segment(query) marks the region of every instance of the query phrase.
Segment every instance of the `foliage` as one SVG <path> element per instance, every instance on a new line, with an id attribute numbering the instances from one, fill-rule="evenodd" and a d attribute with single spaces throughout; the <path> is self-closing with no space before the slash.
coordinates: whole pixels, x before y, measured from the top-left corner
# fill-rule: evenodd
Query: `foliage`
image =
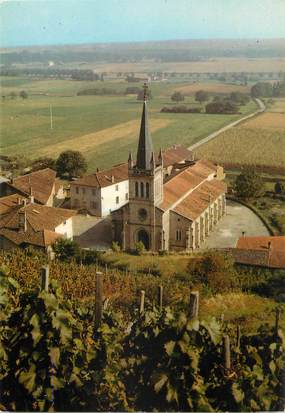
<path id="1" fill-rule="evenodd" d="M 177 91 L 175 91 L 171 96 L 171 100 L 177 102 L 185 101 L 184 100 L 184 96 L 181 92 Z"/>
<path id="2" fill-rule="evenodd" d="M 138 241 L 140 242 L 136 242 L 135 245 L 134 252 L 138 255 L 142 255 L 145 251 L 145 247 L 142 241 Z"/>
<path id="3" fill-rule="evenodd" d="M 206 91 L 200 90 L 195 93 L 195 100 L 201 103 L 207 101 L 209 99 L 209 95 Z"/>
<path id="4" fill-rule="evenodd" d="M 231 290 L 235 285 L 235 278 L 236 274 L 234 268 L 233 262 L 230 256 L 221 253 L 215 252 L 209 252 L 195 259 L 190 259 L 188 265 L 187 270 L 191 278 L 194 283 L 198 283 L 210 288 L 213 293 L 225 292 Z"/>
<path id="5" fill-rule="evenodd" d="M 116 252 L 120 252 L 121 250 L 121 248 L 118 242 L 115 242 L 113 241 L 111 246 L 112 250 L 112 251 Z"/>
<path id="6" fill-rule="evenodd" d="M 260 175 L 252 168 L 248 168 L 237 176 L 234 184 L 234 188 L 238 197 L 246 199 L 257 198 L 263 195 L 264 191 L 264 184 L 262 179 Z"/>
<path id="7" fill-rule="evenodd" d="M 211 102 L 206 105 L 205 109 L 207 114 L 230 114 L 237 113 L 238 111 L 238 107 L 233 103 L 229 101 L 214 101 L 216 102 Z"/>
<path id="8" fill-rule="evenodd" d="M 28 98 L 28 93 L 26 91 L 22 90 L 19 94 L 20 97 L 24 100 Z"/>
<path id="9" fill-rule="evenodd" d="M 251 91 L 251 95 L 254 97 L 271 97 L 275 96 L 276 97 L 280 97 L 285 96 L 285 82 L 276 82 L 272 84 L 273 83 L 267 82 L 259 82 L 252 86 Z"/>
<path id="10" fill-rule="evenodd" d="M 69 178 L 81 176 L 86 172 L 87 168 L 86 160 L 83 156 L 79 151 L 68 150 L 61 153 L 58 158 L 56 162 L 56 169 L 59 175 L 63 176 L 67 174 Z"/>
<path id="11" fill-rule="evenodd" d="M 167 106 L 162 108 L 161 111 L 163 113 L 201 113 L 202 109 L 201 108 L 193 107 L 188 107 L 184 105 L 180 105 L 180 106 L 167 107 Z"/>
<path id="12" fill-rule="evenodd" d="M 231 93 L 229 97 L 230 101 L 232 101 L 232 102 L 240 105 L 244 105 L 248 103 L 250 99 L 249 96 L 246 95 L 240 92 L 236 91 Z"/>
<path id="13" fill-rule="evenodd" d="M 124 385 L 120 380 L 117 362 L 120 348 L 119 341 L 114 342 L 114 336 L 118 340 L 120 332 L 116 318 L 110 318 L 105 319 L 99 330 L 94 333 L 92 325 L 92 314 L 85 308 L 77 308 L 73 310 L 70 302 L 62 299 L 61 292 L 53 282 L 49 291 L 23 293 L 19 290 L 17 282 L 11 278 L 0 276 L 0 302 L 2 321 L 0 332 L 1 342 L 0 384 L 1 408 L 11 410 L 45 411 L 50 410 L 119 410 L 126 409 L 127 405 L 124 395 Z"/>
<path id="14" fill-rule="evenodd" d="M 59 238 L 60 239 L 56 240 L 52 247 L 57 259 L 61 260 L 66 261 L 79 255 L 79 247 L 77 243 L 73 240 L 69 239 Z"/>

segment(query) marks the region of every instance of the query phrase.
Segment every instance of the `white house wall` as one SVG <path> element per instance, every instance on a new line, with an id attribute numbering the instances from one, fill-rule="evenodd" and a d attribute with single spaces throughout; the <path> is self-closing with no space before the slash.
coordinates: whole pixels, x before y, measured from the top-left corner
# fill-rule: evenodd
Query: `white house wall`
<path id="1" fill-rule="evenodd" d="M 64 235 L 65 238 L 69 238 L 73 239 L 73 232 L 72 217 L 71 217 L 56 227 L 54 231 L 57 233 Z"/>
<path id="2" fill-rule="evenodd" d="M 128 202 L 129 192 L 129 182 L 130 181 L 127 180 L 111 185 L 107 187 L 101 188 L 101 214 L 103 217 L 108 215 L 112 212 L 120 208 Z M 117 196 L 119 201 L 117 204 Z"/>

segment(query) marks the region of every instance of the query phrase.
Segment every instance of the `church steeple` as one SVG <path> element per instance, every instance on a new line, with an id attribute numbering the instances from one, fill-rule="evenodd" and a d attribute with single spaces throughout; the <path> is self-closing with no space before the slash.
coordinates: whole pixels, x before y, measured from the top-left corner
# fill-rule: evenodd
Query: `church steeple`
<path id="1" fill-rule="evenodd" d="M 136 165 L 137 169 L 144 170 L 151 170 L 152 166 L 151 162 L 153 149 L 152 141 L 149 129 L 148 121 L 147 104 L 147 94 L 148 88 L 145 82 L 143 89 L 144 89 L 144 98 L 142 115 L 141 122 L 140 130 L 138 147 L 137 152 L 137 160 Z"/>

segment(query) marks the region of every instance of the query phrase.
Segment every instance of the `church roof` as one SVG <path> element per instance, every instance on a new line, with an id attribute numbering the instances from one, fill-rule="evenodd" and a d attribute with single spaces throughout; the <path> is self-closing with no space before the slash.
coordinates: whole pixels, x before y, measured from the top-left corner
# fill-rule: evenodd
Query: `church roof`
<path id="1" fill-rule="evenodd" d="M 136 168 L 143 170 L 152 170 L 152 160 L 153 148 L 152 141 L 149 129 L 148 121 L 147 104 L 144 100 L 141 122 L 138 147 L 137 152 Z"/>
<path id="2" fill-rule="evenodd" d="M 192 160 L 193 156 L 193 153 L 186 148 L 180 145 L 173 145 L 175 146 L 163 150 L 163 166 L 165 167 L 187 160 Z"/>
<path id="3" fill-rule="evenodd" d="M 216 199 L 226 191 L 226 184 L 222 181 L 215 179 L 210 180 L 212 181 L 205 181 L 179 203 L 173 210 L 179 214 L 184 216 L 192 221 L 196 219 L 209 207 L 210 203 L 214 202 Z M 210 193 L 211 195 L 211 202 L 210 199 Z"/>
<path id="4" fill-rule="evenodd" d="M 164 195 L 163 202 L 158 206 L 163 210 L 169 209 L 181 199 L 182 199 L 191 191 L 199 185 L 211 175 L 215 173 L 217 168 L 214 164 L 206 160 L 201 159 L 194 164 L 184 169 L 180 172 L 176 174 L 163 185 Z"/>

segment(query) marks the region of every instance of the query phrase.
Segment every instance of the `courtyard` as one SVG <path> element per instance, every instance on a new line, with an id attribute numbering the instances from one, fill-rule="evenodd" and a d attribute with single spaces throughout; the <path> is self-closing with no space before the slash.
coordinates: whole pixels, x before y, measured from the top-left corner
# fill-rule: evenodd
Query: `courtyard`
<path id="1" fill-rule="evenodd" d="M 201 249 L 216 248 L 222 248 L 235 247 L 237 242 L 238 238 L 242 236 L 242 232 L 244 231 L 246 236 L 266 236 L 270 235 L 266 227 L 257 215 L 250 209 L 243 205 L 233 201 L 227 200 L 227 211 L 225 216 L 218 223 L 213 232 L 209 236 L 203 244 L 201 244 Z"/>

